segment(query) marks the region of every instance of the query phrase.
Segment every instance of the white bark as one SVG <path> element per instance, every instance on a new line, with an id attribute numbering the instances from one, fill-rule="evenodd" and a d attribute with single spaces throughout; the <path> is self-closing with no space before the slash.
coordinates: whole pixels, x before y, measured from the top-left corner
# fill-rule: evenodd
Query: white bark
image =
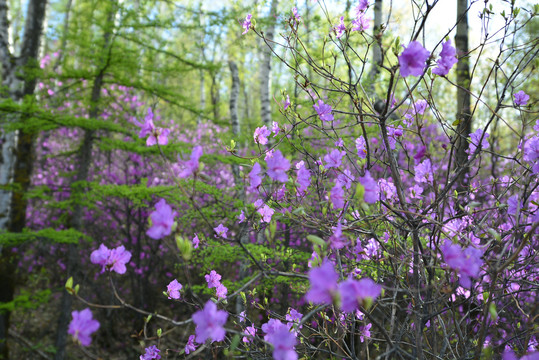
<path id="1" fill-rule="evenodd" d="M 261 87 L 260 91 L 261 101 L 261 121 L 270 129 L 272 121 L 271 112 L 271 100 L 270 96 L 271 82 L 271 62 L 272 54 L 271 49 L 267 46 L 272 46 L 275 28 L 275 22 L 273 19 L 264 34 L 267 44 L 263 44 L 263 55 L 260 70 L 260 81 Z M 271 4 L 269 17 L 272 18 L 276 13 L 278 2 L 278 0 L 272 0 Z"/>

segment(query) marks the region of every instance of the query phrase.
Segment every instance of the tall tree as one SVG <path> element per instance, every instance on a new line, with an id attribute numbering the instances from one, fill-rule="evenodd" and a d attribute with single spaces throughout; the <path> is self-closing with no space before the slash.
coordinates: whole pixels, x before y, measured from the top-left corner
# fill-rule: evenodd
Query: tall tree
<path id="1" fill-rule="evenodd" d="M 264 35 L 267 45 L 263 43 L 262 60 L 260 67 L 260 79 L 261 115 L 262 123 L 269 127 L 270 127 L 272 122 L 271 109 L 270 89 L 271 85 L 270 79 L 271 77 L 271 63 L 272 53 L 271 49 L 274 38 L 275 26 L 276 22 L 273 18 L 277 12 L 278 0 L 272 0 L 271 2 L 269 18 L 270 19 L 270 23 Z"/>
<path id="2" fill-rule="evenodd" d="M 455 41 L 459 61 L 457 64 L 457 113 L 456 118 L 458 122 L 455 142 L 456 146 L 455 155 L 455 167 L 458 172 L 465 166 L 468 156 L 466 152 L 468 148 L 467 138 L 471 132 L 472 119 L 470 106 L 471 106 L 470 88 L 471 84 L 469 65 L 468 30 L 469 32 L 468 19 L 468 0 L 457 0 L 457 27 Z M 466 187 L 465 180 L 468 170 L 467 166 L 461 173 L 459 177 L 459 192 L 463 191 Z"/>
<path id="3" fill-rule="evenodd" d="M 24 97 L 33 95 L 36 83 L 36 78 L 34 72 L 38 64 L 38 56 L 46 11 L 47 0 L 30 0 L 28 4 L 23 39 L 20 49 L 19 54 L 15 54 L 14 47 L 9 38 L 8 4 L 6 0 L 0 0 L 0 61 L 2 65 L 2 97 L 10 99 L 19 103 Z M 35 134 L 30 130 L 9 131 L 2 129 L 0 135 L 0 233 L 6 231 L 21 231 L 26 221 L 26 201 L 23 196 L 29 185 L 32 166 L 32 154 Z M 15 284 L 14 279 L 15 267 L 11 249 L 0 244 L 1 253 L 0 264 L 0 302 L 8 302 L 13 300 Z M 0 315 L 0 357 L 8 359 L 7 335 L 9 324 L 10 311 L 2 311 Z M 22 120 L 13 116 L 7 119 L 6 123 Z M 18 191 L 13 191 L 15 183 Z"/>

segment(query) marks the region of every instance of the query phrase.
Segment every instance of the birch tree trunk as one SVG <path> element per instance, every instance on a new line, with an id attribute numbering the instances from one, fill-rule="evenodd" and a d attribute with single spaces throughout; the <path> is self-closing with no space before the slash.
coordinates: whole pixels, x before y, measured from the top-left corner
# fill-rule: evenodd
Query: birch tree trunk
<path id="1" fill-rule="evenodd" d="M 26 218 L 26 200 L 22 197 L 29 185 L 32 166 L 32 160 L 34 134 L 26 131 L 20 131 L 6 132 L 0 129 L 0 233 L 6 231 L 21 231 L 25 224 Z M 37 59 L 46 11 L 47 0 L 30 0 L 28 4 L 23 39 L 19 56 L 15 56 L 13 47 L 9 40 L 8 4 L 6 0 L 0 0 L 0 61 L 2 65 L 2 84 L 7 90 L 7 97 L 17 102 L 21 101 L 25 95 L 33 95 L 36 82 L 35 77 L 25 77 L 25 71 L 30 70 L 38 64 Z M 15 285 L 15 259 L 11 249 L 0 245 L 1 254 L 0 263 L 0 302 L 8 302 L 13 300 Z M 7 339 L 9 327 L 10 311 L 0 312 L 0 358 L 9 359 Z M 6 122 L 22 120 L 13 115 L 6 118 Z M 9 188 L 16 182 L 20 186 L 17 191 L 13 191 Z"/>
<path id="2" fill-rule="evenodd" d="M 468 148 L 467 138 L 471 132 L 472 121 L 470 108 L 471 104 L 470 92 L 471 83 L 469 66 L 468 47 L 468 0 L 458 0 L 457 5 L 457 27 L 455 41 L 456 48 L 459 59 L 457 66 L 457 113 L 456 118 L 459 122 L 456 131 L 456 140 L 455 163 L 456 171 L 458 171 L 464 166 L 467 161 L 468 156 L 466 152 Z M 466 191 L 467 186 L 465 181 L 468 171 L 467 167 L 458 178 L 458 192 Z"/>
<path id="3" fill-rule="evenodd" d="M 274 39 L 275 26 L 275 22 L 272 18 L 276 13 L 278 2 L 278 0 L 271 0 L 270 15 L 271 22 L 264 34 L 267 44 L 263 44 L 262 56 L 263 54 L 260 70 L 260 82 L 261 90 L 260 88 L 261 104 L 261 119 L 264 125 L 271 129 L 272 118 L 271 113 L 271 101 L 270 97 L 271 79 L 271 62 L 272 54 L 271 49 L 267 46 L 271 46 Z"/>

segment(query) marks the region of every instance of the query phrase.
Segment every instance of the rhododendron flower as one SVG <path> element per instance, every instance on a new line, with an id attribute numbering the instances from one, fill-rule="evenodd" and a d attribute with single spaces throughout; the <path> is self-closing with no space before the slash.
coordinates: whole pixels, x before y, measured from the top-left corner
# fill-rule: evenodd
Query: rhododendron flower
<path id="1" fill-rule="evenodd" d="M 188 339 L 188 341 L 184 349 L 186 354 L 188 354 L 196 350 L 195 337 L 195 335 L 190 335 Z"/>
<path id="2" fill-rule="evenodd" d="M 436 74 L 440 76 L 444 76 L 448 74 L 450 70 L 458 61 L 456 57 L 456 49 L 450 45 L 452 41 L 448 40 L 442 44 L 442 50 L 440 54 L 441 58 L 437 62 L 437 67 L 432 70 L 432 73 Z"/>
<path id="3" fill-rule="evenodd" d="M 208 284 L 208 288 L 215 288 L 219 286 L 220 285 L 221 275 L 220 275 L 214 270 L 212 270 L 209 275 L 205 275 L 205 278 Z"/>
<path id="4" fill-rule="evenodd" d="M 360 334 L 360 342 L 364 342 L 365 338 L 369 338 L 371 336 L 370 329 L 372 326 L 372 324 L 370 323 L 364 326 L 360 326 L 359 330 Z"/>
<path id="5" fill-rule="evenodd" d="M 268 141 L 267 137 L 271 135 L 270 129 L 269 131 L 265 125 L 264 126 L 255 128 L 254 137 L 255 142 L 261 144 L 261 145 L 265 145 L 269 142 Z"/>
<path id="6" fill-rule="evenodd" d="M 430 55 L 430 52 L 425 49 L 418 41 L 414 41 L 409 44 L 398 58 L 399 59 L 400 71 L 402 76 L 406 77 L 410 75 L 415 76 L 421 76 L 424 71 L 426 66 L 426 62 Z"/>
<path id="7" fill-rule="evenodd" d="M 368 7 L 369 5 L 369 1 L 367 0 L 359 0 L 359 2 L 357 6 L 355 8 L 356 15 L 358 15 L 365 11 Z"/>
<path id="8" fill-rule="evenodd" d="M 300 22 L 301 20 L 301 18 L 296 7 L 293 7 L 292 10 L 292 12 L 295 18 L 295 21 Z"/>
<path id="9" fill-rule="evenodd" d="M 256 335 L 257 330 L 256 329 L 254 326 L 250 326 L 245 328 L 244 334 L 247 335 L 243 337 L 242 340 L 245 343 L 249 343 L 253 341 L 253 339 Z"/>
<path id="10" fill-rule="evenodd" d="M 520 91 L 514 94 L 514 101 L 515 105 L 519 106 L 523 106 L 527 104 L 527 103 L 530 98 L 531 97 L 524 92 L 525 91 L 520 90 Z"/>
<path id="11" fill-rule="evenodd" d="M 93 319 L 91 309 L 87 308 L 81 311 L 72 311 L 72 320 L 69 325 L 68 332 L 73 338 L 83 346 L 89 346 L 91 343 L 91 334 L 95 332 L 99 329 L 100 325 L 98 321 Z"/>
<path id="12" fill-rule="evenodd" d="M 377 182 L 373 179 L 368 170 L 365 172 L 365 176 L 359 178 L 360 183 L 363 185 L 364 189 L 364 201 L 371 204 L 376 202 L 378 199 L 378 189 Z"/>
<path id="13" fill-rule="evenodd" d="M 300 323 L 302 318 L 303 318 L 303 314 L 292 308 L 291 308 L 285 317 L 286 321 L 288 321 L 287 327 L 291 330 L 294 327 L 299 325 L 298 329 L 302 329 L 300 328 L 304 327 L 298 324 Z M 296 331 L 293 332 L 297 335 Z"/>
<path id="14" fill-rule="evenodd" d="M 374 301 L 380 294 L 382 289 L 381 285 L 375 283 L 372 279 L 364 278 L 358 281 L 354 279 L 350 278 L 339 284 L 339 291 L 341 299 L 341 307 L 342 311 L 349 313 L 355 312 L 358 308 L 365 300 L 370 301 Z"/>
<path id="15" fill-rule="evenodd" d="M 109 249 L 102 243 L 99 248 L 91 253 L 90 259 L 92 263 L 97 264 L 102 266 L 102 272 L 106 271 L 104 270 L 114 271 L 120 274 L 124 274 L 126 272 L 126 268 L 125 264 L 129 262 L 131 258 L 131 253 L 124 249 L 126 248 L 122 245 L 114 249 Z"/>
<path id="16" fill-rule="evenodd" d="M 332 108 L 330 105 L 326 104 L 321 100 L 318 100 L 318 107 L 317 105 L 313 105 L 313 106 L 317 113 L 321 121 L 333 121 L 334 117 L 332 113 Z"/>
<path id="17" fill-rule="evenodd" d="M 286 110 L 291 104 L 290 99 L 288 94 L 286 98 L 286 99 L 283 104 L 283 110 Z M 273 122 L 273 124 L 276 124 L 276 122 Z"/>
<path id="18" fill-rule="evenodd" d="M 420 183 L 424 182 L 427 183 L 432 183 L 433 181 L 433 174 L 434 170 L 430 160 L 428 159 L 427 159 L 415 166 L 415 178 L 414 176 L 415 181 L 419 182 Z"/>
<path id="19" fill-rule="evenodd" d="M 330 168 L 337 168 L 341 165 L 342 161 L 342 158 L 346 155 L 346 151 L 341 151 L 337 149 L 333 149 L 332 151 L 324 156 L 324 161 L 326 162 L 325 167 L 325 168 L 329 169 Z"/>
<path id="20" fill-rule="evenodd" d="M 274 133 L 274 137 L 280 132 L 280 128 L 278 123 L 274 121 L 272 124 L 272 132 Z"/>
<path id="21" fill-rule="evenodd" d="M 310 184 L 310 179 L 311 175 L 310 171 L 306 168 L 303 162 L 302 161 L 302 165 L 298 168 L 297 173 L 297 185 L 298 183 L 297 191 L 298 195 L 303 195 L 308 188 Z"/>
<path id="22" fill-rule="evenodd" d="M 522 201 L 519 201 L 519 195 L 515 194 L 508 199 L 507 203 L 508 207 L 507 212 L 510 215 L 517 217 L 522 207 Z"/>
<path id="23" fill-rule="evenodd" d="M 172 209 L 163 198 L 155 206 L 156 210 L 150 214 L 151 224 L 151 228 L 147 230 L 146 234 L 153 239 L 158 240 L 162 238 L 171 234 L 174 221 L 174 218 L 177 214 L 177 212 L 172 210 Z"/>
<path id="24" fill-rule="evenodd" d="M 346 169 L 342 172 L 344 173 L 339 174 L 337 178 L 337 181 L 347 189 L 350 189 L 353 181 L 354 181 L 355 178 L 350 171 L 351 170 Z"/>
<path id="25" fill-rule="evenodd" d="M 480 259 L 482 255 L 482 251 L 473 247 L 469 247 L 464 250 L 458 245 L 448 240 L 441 246 L 441 249 L 445 262 L 460 275 L 460 281 L 462 286 L 469 289 L 471 286 L 471 277 L 478 277 L 483 261 Z"/>
<path id="26" fill-rule="evenodd" d="M 197 249 L 199 246 L 200 241 L 197 234 L 195 234 L 195 236 L 192 240 L 192 242 L 194 249 Z"/>
<path id="27" fill-rule="evenodd" d="M 265 222 L 267 223 L 271 222 L 272 215 L 274 214 L 274 210 L 267 205 L 265 203 L 264 206 L 258 209 L 257 211 L 262 217 L 261 222 Z"/>
<path id="28" fill-rule="evenodd" d="M 342 15 L 340 18 L 340 22 L 338 26 L 334 28 L 337 33 L 337 38 L 343 37 L 342 36 L 346 30 L 346 27 L 344 23 L 344 18 Z"/>
<path id="29" fill-rule="evenodd" d="M 249 179 L 250 183 L 249 187 L 252 191 L 256 189 L 261 185 L 262 181 L 262 177 L 260 176 L 261 168 L 260 164 L 258 162 L 253 165 L 253 166 L 249 174 Z"/>
<path id="30" fill-rule="evenodd" d="M 340 209 L 344 207 L 345 202 L 344 195 L 344 191 L 342 186 L 338 181 L 332 189 L 331 188 L 330 196 L 330 200 L 333 205 L 335 209 Z"/>
<path id="31" fill-rule="evenodd" d="M 154 115 L 151 109 L 152 108 L 148 108 L 148 114 L 146 115 L 144 124 L 138 123 L 137 121 L 137 125 L 141 127 L 139 134 L 139 138 L 143 138 L 149 135 L 146 141 L 146 146 L 152 146 L 156 144 L 163 145 L 168 144 L 168 136 L 170 133 L 170 129 L 156 128 L 153 122 Z"/>
<path id="32" fill-rule="evenodd" d="M 331 304 L 333 300 L 333 296 L 337 290 L 338 275 L 335 270 L 333 265 L 329 260 L 325 259 L 320 267 L 312 268 L 309 273 L 310 289 L 306 295 L 306 300 L 316 304 Z"/>
<path id="33" fill-rule="evenodd" d="M 360 158 L 365 159 L 367 154 L 366 145 L 365 139 L 362 137 L 360 137 L 356 139 L 355 142 L 357 153 Z"/>
<path id="34" fill-rule="evenodd" d="M 182 285 L 175 279 L 174 280 L 170 282 L 167 286 L 167 291 L 168 299 L 180 299 L 180 290 L 182 289 Z"/>
<path id="35" fill-rule="evenodd" d="M 139 360 L 146 360 L 161 359 L 161 357 L 159 354 L 160 350 L 154 345 L 152 345 L 145 349 L 145 354 L 140 356 Z"/>
<path id="36" fill-rule="evenodd" d="M 227 232 L 229 229 L 222 224 L 220 224 L 213 230 L 215 231 L 217 235 L 215 236 L 219 236 L 225 239 L 227 239 Z"/>
<path id="37" fill-rule="evenodd" d="M 342 226 L 341 222 L 338 222 L 336 227 L 333 228 L 334 233 L 330 236 L 329 240 L 330 248 L 335 249 L 342 249 L 347 243 L 347 239 L 342 233 Z"/>
<path id="38" fill-rule="evenodd" d="M 228 290 L 223 284 L 219 284 L 216 288 L 216 297 L 217 295 L 218 299 L 222 299 L 226 298 L 228 291 Z"/>
<path id="39" fill-rule="evenodd" d="M 415 102 L 413 106 L 414 108 L 414 113 L 423 115 L 428 105 L 427 101 L 423 99 L 421 99 L 416 102 Z"/>
<path id="40" fill-rule="evenodd" d="M 274 346 L 273 355 L 273 359 L 278 360 L 294 360 L 298 359 L 297 353 L 295 351 L 295 346 L 297 342 L 296 336 L 290 332 L 288 327 L 279 320 L 270 319 L 270 321 L 262 326 L 262 329 L 266 334 L 263 339 Z"/>
<path id="41" fill-rule="evenodd" d="M 353 27 L 352 27 L 351 31 L 364 31 L 370 28 L 370 21 L 371 19 L 366 17 L 364 14 L 360 14 L 362 15 L 357 16 L 352 22 Z"/>
<path id="42" fill-rule="evenodd" d="M 524 146 L 524 152 L 523 159 L 531 164 L 533 173 L 539 174 L 539 134 L 527 140 Z"/>
<path id="43" fill-rule="evenodd" d="M 245 215 L 243 210 L 241 210 L 241 212 L 237 217 L 239 223 L 241 223 L 245 221 L 246 219 Z"/>
<path id="44" fill-rule="evenodd" d="M 217 310 L 216 304 L 209 300 L 205 305 L 203 310 L 198 311 L 192 315 L 192 319 L 196 326 L 196 342 L 202 344 L 208 339 L 212 339 L 212 342 L 224 340 L 226 333 L 224 327 L 228 317 L 228 313 L 225 311 Z"/>
<path id="45" fill-rule="evenodd" d="M 252 15 L 250 14 L 248 14 L 245 19 L 242 25 L 243 28 L 245 29 L 243 33 L 241 34 L 243 35 L 245 34 L 250 30 L 251 24 Z"/>
<path id="46" fill-rule="evenodd" d="M 181 178 L 186 178 L 192 175 L 198 171 L 199 167 L 199 159 L 203 154 L 203 150 L 201 146 L 195 146 L 193 149 L 189 160 L 181 162 L 180 165 L 182 168 L 178 175 Z"/>
<path id="47" fill-rule="evenodd" d="M 290 168 L 290 164 L 289 160 L 285 158 L 282 154 L 280 150 L 276 150 L 271 158 L 266 160 L 267 168 L 267 173 L 269 177 L 273 180 L 282 182 L 286 182 L 288 180 L 288 176 L 286 173 Z"/>
<path id="48" fill-rule="evenodd" d="M 471 141 L 467 150 L 468 155 L 469 153 L 468 159 L 471 159 L 472 155 L 474 154 L 480 143 L 480 146 L 481 150 L 487 149 L 489 146 L 487 139 L 489 137 L 489 133 L 483 133 L 483 130 L 479 129 L 477 129 L 474 133 L 470 134 L 470 137 L 469 137 Z"/>

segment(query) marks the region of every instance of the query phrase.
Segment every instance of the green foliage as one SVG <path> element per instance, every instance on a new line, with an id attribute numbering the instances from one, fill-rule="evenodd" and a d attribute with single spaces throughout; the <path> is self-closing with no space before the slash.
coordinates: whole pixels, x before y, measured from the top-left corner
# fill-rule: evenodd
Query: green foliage
<path id="1" fill-rule="evenodd" d="M 62 230 L 58 230 L 50 228 L 47 228 L 35 231 L 27 229 L 20 233 L 4 232 L 0 234 L 0 246 L 16 246 L 25 243 L 35 241 L 43 241 L 53 243 L 62 243 L 66 244 L 71 243 L 77 244 L 81 239 L 91 241 L 90 237 L 80 232 L 73 229 Z"/>
<path id="2" fill-rule="evenodd" d="M 41 304 L 48 303 L 51 295 L 51 290 L 49 289 L 40 290 L 33 293 L 27 290 L 23 289 L 20 295 L 16 296 L 11 302 L 0 303 L 0 312 L 8 311 L 11 312 L 17 309 L 37 309 Z"/>

